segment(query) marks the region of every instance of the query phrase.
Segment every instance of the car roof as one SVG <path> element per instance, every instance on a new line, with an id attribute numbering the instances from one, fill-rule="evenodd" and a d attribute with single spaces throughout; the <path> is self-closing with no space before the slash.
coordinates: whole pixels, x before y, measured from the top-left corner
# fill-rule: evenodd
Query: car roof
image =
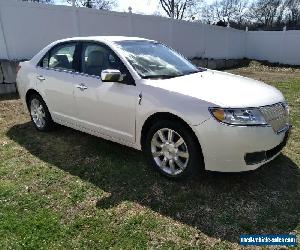
<path id="1" fill-rule="evenodd" d="M 86 36 L 84 37 L 76 37 L 68 38 L 57 41 L 58 42 L 63 42 L 77 40 L 86 40 L 90 41 L 90 40 L 102 42 L 110 42 L 127 41 L 131 41 L 129 40 L 136 41 L 153 41 L 148 39 L 138 37 L 120 36 Z"/>

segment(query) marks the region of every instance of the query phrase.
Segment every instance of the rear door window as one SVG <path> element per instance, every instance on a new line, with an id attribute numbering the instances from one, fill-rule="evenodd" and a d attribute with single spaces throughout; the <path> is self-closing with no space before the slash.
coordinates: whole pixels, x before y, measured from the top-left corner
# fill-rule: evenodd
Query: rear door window
<path id="1" fill-rule="evenodd" d="M 44 57 L 41 63 L 44 68 L 47 64 L 49 68 L 65 70 L 70 71 L 75 71 L 74 64 L 74 56 L 76 47 L 76 43 L 67 43 L 69 44 L 64 44 L 57 46 L 51 50 L 49 54 Z"/>

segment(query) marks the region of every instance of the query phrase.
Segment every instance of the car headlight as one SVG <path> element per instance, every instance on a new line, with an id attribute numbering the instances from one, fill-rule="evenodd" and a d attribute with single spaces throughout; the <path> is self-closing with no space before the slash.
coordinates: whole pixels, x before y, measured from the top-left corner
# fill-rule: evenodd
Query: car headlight
<path id="1" fill-rule="evenodd" d="M 242 126 L 261 125 L 266 125 L 268 124 L 264 118 L 262 114 L 258 108 L 211 108 L 209 109 L 212 115 L 220 122 L 232 125 Z"/>

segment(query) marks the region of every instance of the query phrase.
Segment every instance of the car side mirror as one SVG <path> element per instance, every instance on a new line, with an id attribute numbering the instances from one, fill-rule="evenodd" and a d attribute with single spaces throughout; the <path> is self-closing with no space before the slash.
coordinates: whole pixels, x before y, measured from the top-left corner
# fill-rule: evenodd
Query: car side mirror
<path id="1" fill-rule="evenodd" d="M 123 76 L 121 72 L 119 71 L 121 70 L 113 69 L 105 69 L 107 70 L 102 70 L 101 75 L 101 80 L 104 82 L 121 82 L 123 80 Z"/>

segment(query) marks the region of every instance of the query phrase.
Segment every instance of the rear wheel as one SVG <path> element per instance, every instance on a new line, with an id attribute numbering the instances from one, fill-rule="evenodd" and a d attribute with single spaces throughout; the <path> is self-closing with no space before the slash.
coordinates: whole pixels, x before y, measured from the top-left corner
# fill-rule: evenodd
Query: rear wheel
<path id="1" fill-rule="evenodd" d="M 183 124 L 177 121 L 170 121 L 166 120 L 164 121 L 160 121 L 156 123 L 151 127 L 146 139 L 146 150 L 149 159 L 157 170 L 162 174 L 170 178 L 176 178 L 190 177 L 197 174 L 203 165 L 202 153 L 194 134 Z"/>
<path id="2" fill-rule="evenodd" d="M 51 116 L 47 107 L 41 96 L 37 94 L 32 94 L 34 95 L 31 95 L 28 102 L 28 106 L 31 118 L 32 121 L 37 130 L 42 131 L 48 131 L 52 129 L 54 125 Z"/>

